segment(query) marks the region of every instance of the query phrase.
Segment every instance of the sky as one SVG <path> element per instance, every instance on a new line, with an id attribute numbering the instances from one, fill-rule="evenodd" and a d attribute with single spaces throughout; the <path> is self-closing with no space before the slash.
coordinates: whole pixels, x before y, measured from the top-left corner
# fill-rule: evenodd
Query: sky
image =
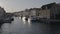
<path id="1" fill-rule="evenodd" d="M 20 11 L 31 8 L 39 8 L 43 5 L 55 2 L 58 3 L 60 3 L 60 0 L 0 0 L 0 6 L 4 8 L 6 12 L 15 12 Z"/>

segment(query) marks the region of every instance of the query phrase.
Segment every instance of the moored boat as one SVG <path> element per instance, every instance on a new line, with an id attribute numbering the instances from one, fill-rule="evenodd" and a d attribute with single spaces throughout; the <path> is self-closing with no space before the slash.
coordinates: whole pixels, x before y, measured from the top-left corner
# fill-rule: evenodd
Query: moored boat
<path id="1" fill-rule="evenodd" d="M 31 16 L 30 19 L 31 22 L 36 22 L 37 20 L 35 16 Z"/>

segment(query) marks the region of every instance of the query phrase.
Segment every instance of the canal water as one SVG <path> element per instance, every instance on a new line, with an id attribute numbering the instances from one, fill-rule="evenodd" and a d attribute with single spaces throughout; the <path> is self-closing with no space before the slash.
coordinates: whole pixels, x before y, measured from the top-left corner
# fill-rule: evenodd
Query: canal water
<path id="1" fill-rule="evenodd" d="M 60 34 L 60 25 L 51 25 L 42 23 L 34 22 L 30 22 L 30 20 L 26 21 L 25 22 L 24 18 L 22 19 L 19 17 L 14 17 L 14 22 L 13 20 L 11 24 L 7 23 L 3 24 L 0 30 L 0 34 Z"/>

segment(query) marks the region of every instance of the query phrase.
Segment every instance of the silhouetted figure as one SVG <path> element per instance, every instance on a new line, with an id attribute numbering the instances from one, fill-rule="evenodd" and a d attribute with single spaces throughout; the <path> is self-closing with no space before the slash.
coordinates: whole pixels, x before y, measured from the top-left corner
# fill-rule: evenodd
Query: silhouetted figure
<path id="1" fill-rule="evenodd" d="M 25 20 L 28 21 L 28 18 L 26 16 Z"/>
<path id="2" fill-rule="evenodd" d="M 4 23 L 0 22 L 0 30 L 1 28 Z"/>
<path id="3" fill-rule="evenodd" d="M 1 30 L 2 23 L 0 23 L 0 28 Z"/>
<path id="4" fill-rule="evenodd" d="M 21 16 L 21 20 L 22 18 L 24 16 Z"/>

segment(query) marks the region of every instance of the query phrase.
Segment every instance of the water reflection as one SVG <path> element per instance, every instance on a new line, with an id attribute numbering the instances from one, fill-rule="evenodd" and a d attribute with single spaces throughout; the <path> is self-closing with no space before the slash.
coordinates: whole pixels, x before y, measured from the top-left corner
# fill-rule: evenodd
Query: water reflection
<path id="1" fill-rule="evenodd" d="M 51 25 L 50 28 L 50 34 L 60 34 L 60 25 Z"/>
<path id="2" fill-rule="evenodd" d="M 25 16 L 21 21 L 21 18 L 19 17 L 14 17 L 14 20 L 11 24 L 7 23 L 3 24 L 1 31 L 1 34 L 60 34 L 60 25 L 52 25 L 40 23 L 36 22 L 38 23 L 34 23 L 28 22 L 31 20 L 26 21 L 24 20 Z"/>
<path id="3" fill-rule="evenodd" d="M 4 23 L 1 28 L 1 34 L 8 34 L 9 33 L 10 25 L 9 23 Z"/>
<path id="4" fill-rule="evenodd" d="M 31 26 L 31 23 L 29 17 L 27 22 L 25 19 L 25 17 L 23 17 L 22 21 L 23 19 L 23 24 L 30 26 Z"/>
<path id="5" fill-rule="evenodd" d="M 25 18 L 24 16 L 22 19 L 25 25 L 25 22 L 26 24 Z"/>

